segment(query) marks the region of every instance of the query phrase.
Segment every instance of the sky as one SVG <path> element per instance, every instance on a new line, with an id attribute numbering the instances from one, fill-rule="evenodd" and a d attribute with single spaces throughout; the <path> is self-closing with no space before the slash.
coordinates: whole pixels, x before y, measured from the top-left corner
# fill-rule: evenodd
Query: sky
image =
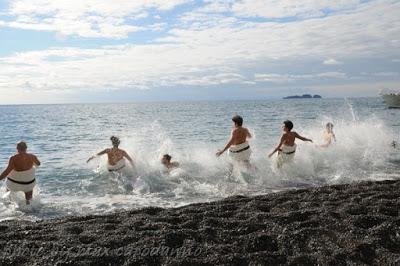
<path id="1" fill-rule="evenodd" d="M 279 98 L 286 95 L 308 93 L 331 97 L 377 96 L 381 89 L 400 89 L 400 1 L 382 0 L 224 0 L 0 0 L 0 104 L 97 102 L 172 101 L 197 100 L 223 100 Z"/>

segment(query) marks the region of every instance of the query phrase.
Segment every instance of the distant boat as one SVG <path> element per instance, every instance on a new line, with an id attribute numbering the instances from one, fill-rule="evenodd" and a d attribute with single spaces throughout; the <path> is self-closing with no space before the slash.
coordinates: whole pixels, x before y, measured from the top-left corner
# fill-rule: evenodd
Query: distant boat
<path id="1" fill-rule="evenodd" d="M 400 108 L 400 92 L 384 92 L 386 93 L 381 93 L 382 98 L 383 98 L 386 105 L 390 108 Z"/>
<path id="2" fill-rule="evenodd" d="M 282 98 L 285 99 L 310 99 L 314 98 L 315 99 L 319 99 L 323 97 L 319 95 L 313 95 L 313 96 L 310 94 L 304 94 L 300 96 L 299 95 L 289 96 Z"/>

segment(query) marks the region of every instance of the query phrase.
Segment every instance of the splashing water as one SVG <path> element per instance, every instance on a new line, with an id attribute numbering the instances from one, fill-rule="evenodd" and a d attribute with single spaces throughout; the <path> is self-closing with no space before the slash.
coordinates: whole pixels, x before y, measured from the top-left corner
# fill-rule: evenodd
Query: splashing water
<path id="1" fill-rule="evenodd" d="M 353 119 L 353 121 L 357 121 L 358 120 L 354 111 L 352 103 L 351 104 L 350 100 L 347 99 L 349 98 L 344 98 L 347 105 L 349 109 Z"/>
<path id="2" fill-rule="evenodd" d="M 392 179 L 399 178 L 400 150 L 391 146 L 392 140 L 399 141 L 400 114 L 394 110 L 387 110 L 378 99 L 334 99 L 330 100 L 259 101 L 255 102 L 183 103 L 107 105 L 90 105 L 3 107 L 1 118 L 6 122 L 1 130 L 2 138 L 1 164 L 6 165 L 7 156 L 12 154 L 16 140 L 23 139 L 28 141 L 30 151 L 37 153 L 43 164 L 37 171 L 39 187 L 34 192 L 33 206 L 25 206 L 23 195 L 19 193 L 6 193 L 3 185 L 0 194 L 0 219 L 28 219 L 32 220 L 62 216 L 110 212 L 115 210 L 148 206 L 174 207 L 196 202 L 210 201 L 237 194 L 251 195 L 289 189 L 370 180 Z M 253 168 L 249 170 L 231 165 L 228 156 L 215 157 L 215 152 L 225 144 L 229 136 L 231 123 L 230 116 L 236 113 L 243 115 L 246 124 L 255 135 L 251 142 Z M 287 119 L 293 120 L 297 132 L 314 140 L 314 144 L 297 141 L 298 146 L 293 163 L 277 170 L 274 160 L 268 160 L 267 155 L 279 141 L 281 122 Z M 121 147 L 127 150 L 134 157 L 136 169 L 128 169 L 122 173 L 111 173 L 106 170 L 106 157 L 88 164 L 84 163 L 89 156 L 105 147 L 109 146 L 108 139 L 110 135 L 119 135 L 122 141 Z M 323 142 L 322 133 L 327 122 L 333 122 L 337 141 L 327 148 L 318 147 Z M 160 158 L 165 153 L 172 154 L 173 160 L 180 161 L 181 167 L 167 173 L 160 163 Z M 39 124 L 34 123 L 47 115 L 51 114 Z M 16 117 L 8 118 L 11 113 L 17 113 Z M 26 126 L 21 132 L 21 124 Z"/>

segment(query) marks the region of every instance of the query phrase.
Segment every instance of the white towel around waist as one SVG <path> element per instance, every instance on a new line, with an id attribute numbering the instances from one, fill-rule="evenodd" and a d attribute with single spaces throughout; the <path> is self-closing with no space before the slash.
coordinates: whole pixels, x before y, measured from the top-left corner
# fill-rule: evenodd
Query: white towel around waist
<path id="1" fill-rule="evenodd" d="M 18 171 L 12 170 L 8 178 L 7 177 L 6 185 L 9 191 L 20 191 L 27 192 L 32 191 L 35 185 L 36 185 L 35 174 L 35 166 L 30 169 L 25 171 Z"/>
<path id="2" fill-rule="evenodd" d="M 278 168 L 282 167 L 283 164 L 289 162 L 293 160 L 296 150 L 297 146 L 296 144 L 292 145 L 294 146 L 282 145 L 281 149 L 278 153 L 277 164 Z"/>
<path id="3" fill-rule="evenodd" d="M 248 161 L 250 158 L 251 153 L 251 149 L 248 142 L 246 140 L 246 142 L 236 145 L 232 145 L 229 149 L 229 156 L 233 159 L 239 161 Z"/>
<path id="4" fill-rule="evenodd" d="M 107 164 L 107 168 L 110 172 L 114 171 L 118 171 L 122 169 L 126 166 L 125 161 L 125 159 L 122 159 L 120 160 L 114 165 Z"/>

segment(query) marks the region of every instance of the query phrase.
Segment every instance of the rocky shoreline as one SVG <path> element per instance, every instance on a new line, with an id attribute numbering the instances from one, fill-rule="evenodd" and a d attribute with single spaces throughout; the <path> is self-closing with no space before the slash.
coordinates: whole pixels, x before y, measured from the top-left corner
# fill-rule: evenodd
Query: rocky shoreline
<path id="1" fill-rule="evenodd" d="M 0 265 L 318 265 L 400 265 L 400 180 L 392 181 L 368 182 L 289 191 L 252 197 L 236 196 L 215 202 L 194 204 L 174 209 L 150 208 L 120 212 L 99 216 L 69 217 L 38 222 L 16 221 L 0 222 Z"/>

